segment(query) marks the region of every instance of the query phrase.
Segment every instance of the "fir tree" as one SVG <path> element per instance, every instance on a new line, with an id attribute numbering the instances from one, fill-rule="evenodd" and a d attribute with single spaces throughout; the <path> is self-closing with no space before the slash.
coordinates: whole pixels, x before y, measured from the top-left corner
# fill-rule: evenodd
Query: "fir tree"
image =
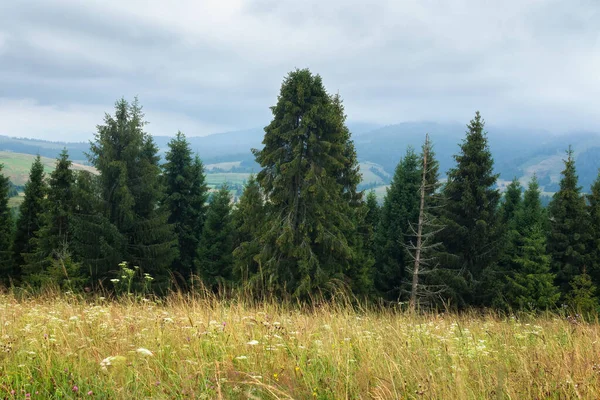
<path id="1" fill-rule="evenodd" d="M 491 305 L 497 308 L 508 308 L 510 304 L 507 301 L 505 284 L 508 284 L 508 277 L 512 276 L 516 267 L 514 260 L 518 251 L 518 247 L 524 243 L 521 240 L 521 236 L 518 230 L 517 215 L 521 213 L 523 205 L 522 196 L 522 190 L 520 182 L 516 178 L 507 186 L 499 211 L 499 226 L 502 231 L 501 250 L 498 257 L 498 282 L 493 282 L 493 289 L 491 297 Z"/>
<path id="2" fill-rule="evenodd" d="M 349 233 L 356 229 L 356 214 L 352 209 L 357 200 L 352 186 L 356 179 L 353 169 L 354 160 L 349 159 L 353 150 L 344 121 L 339 101 L 332 97 L 326 92 L 320 77 L 306 69 L 291 72 L 283 82 L 277 105 L 272 107 L 273 119 L 265 129 L 264 146 L 259 152 L 255 150 L 256 160 L 262 167 L 257 179 L 267 201 L 268 228 L 264 235 L 264 248 L 261 254 L 261 261 L 270 290 L 305 298 L 316 291 L 324 289 L 336 278 L 344 278 L 353 258 L 352 244 L 348 243 Z"/>
<path id="3" fill-rule="evenodd" d="M 111 223 L 105 213 L 106 208 L 101 196 L 100 177 L 93 175 L 87 171 L 78 171 L 75 175 L 75 181 L 73 193 L 74 203 L 74 212 L 71 225 L 73 230 L 72 251 L 75 259 L 82 264 L 81 273 L 88 278 L 94 288 L 109 276 L 109 272 L 125 258 L 125 247 L 126 241 L 115 225 Z"/>
<path id="4" fill-rule="evenodd" d="M 583 273 L 575 276 L 570 283 L 571 289 L 566 298 L 568 305 L 576 312 L 581 314 L 586 318 L 593 319 L 598 312 L 598 307 L 599 305 L 597 295 L 597 288 L 593 283 L 590 276 L 583 270 Z"/>
<path id="5" fill-rule="evenodd" d="M 514 222 L 515 216 L 519 210 L 521 205 L 522 199 L 522 191 L 520 183 L 515 177 L 512 182 L 507 186 L 506 191 L 504 195 L 504 200 L 500 207 L 500 223 L 504 226 L 508 227 Z M 512 226 L 513 230 L 516 227 Z"/>
<path id="6" fill-rule="evenodd" d="M 515 268 L 508 278 L 507 297 L 513 307 L 532 310 L 545 310 L 555 306 L 560 297 L 560 293 L 554 285 L 555 275 L 550 272 L 550 257 L 546 252 L 546 238 L 541 226 L 537 225 L 528 230 L 521 240 L 524 243 L 517 248 L 513 260 Z"/>
<path id="7" fill-rule="evenodd" d="M 122 260 L 134 266 L 138 266 L 143 273 L 148 273 L 157 279 L 158 286 L 163 289 L 169 276 L 169 268 L 177 255 L 177 239 L 172 225 L 168 223 L 169 214 L 167 209 L 161 206 L 161 202 L 164 198 L 164 187 L 160 178 L 158 150 L 151 137 L 143 129 L 145 124 L 141 107 L 136 100 L 131 104 L 122 99 L 115 104 L 115 116 L 106 115 L 104 125 L 100 125 L 90 148 L 90 161 L 100 172 L 100 193 L 104 208 L 104 214 L 121 235 L 120 239 L 125 241 L 116 247 L 126 250 Z"/>
<path id="8" fill-rule="evenodd" d="M 520 206 L 507 223 L 510 228 L 509 244 L 507 248 L 511 250 L 505 254 L 509 264 L 504 272 L 507 278 L 507 284 L 503 292 L 505 304 L 514 308 L 543 309 L 553 307 L 560 296 L 559 290 L 554 286 L 555 275 L 551 273 L 550 265 L 551 259 L 547 254 L 545 231 L 545 213 L 540 201 L 540 190 L 535 174 L 529 184 Z"/>
<path id="9" fill-rule="evenodd" d="M 376 238 L 377 231 L 380 221 L 380 209 L 375 191 L 371 190 L 367 196 L 365 205 L 366 209 L 365 218 L 365 222 L 369 230 L 366 242 L 367 249 L 373 260 L 375 260 L 376 250 L 375 238 Z"/>
<path id="10" fill-rule="evenodd" d="M 500 195 L 495 187 L 498 176 L 493 173 L 493 161 L 484 129 L 484 122 L 478 111 L 467 127 L 466 137 L 461 145 L 459 154 L 454 156 L 457 166 L 448 172 L 448 180 L 444 188 L 444 204 L 442 222 L 446 227 L 441 233 L 440 238 L 446 248 L 440 259 L 447 267 L 455 269 L 460 274 L 447 283 L 453 287 L 450 293 L 457 303 L 483 304 L 489 301 L 490 287 L 484 287 L 483 281 L 494 282 L 498 277 L 495 271 L 495 264 L 497 260 L 499 232 L 497 211 Z"/>
<path id="11" fill-rule="evenodd" d="M 586 246 L 589 242 L 589 227 L 585 199 L 581 193 L 581 189 L 578 185 L 578 181 L 572 149 L 568 148 L 566 161 L 564 160 L 565 168 L 562 172 L 559 191 L 555 193 L 548 209 L 550 217 L 550 230 L 548 240 L 548 251 L 552 258 L 552 269 L 556 276 L 556 282 L 564 296 L 570 289 L 570 282 L 581 273 L 587 262 Z"/>
<path id="12" fill-rule="evenodd" d="M 265 211 L 262 193 L 254 175 L 251 175 L 238 202 L 237 207 L 233 212 L 234 240 L 234 268 L 233 275 L 235 281 L 250 289 L 264 290 L 260 267 L 256 259 L 262 248 L 260 240 L 265 227 Z"/>
<path id="13" fill-rule="evenodd" d="M 13 225 L 11 213 L 8 204 L 10 185 L 9 179 L 2 174 L 3 165 L 0 163 L 0 283 L 9 284 L 13 278 L 15 272 L 13 267 L 12 242 L 12 229 Z"/>
<path id="14" fill-rule="evenodd" d="M 402 293 L 402 284 L 407 278 L 407 270 L 410 264 L 410 257 L 406 251 L 406 246 L 409 240 L 409 228 L 411 223 L 417 223 L 419 212 L 419 189 L 421 185 L 421 169 L 419 163 L 419 158 L 413 149 L 409 147 L 404 158 L 399 162 L 390 186 L 387 191 L 381 211 L 380 223 L 377 229 L 376 244 L 377 248 L 376 261 L 376 289 L 388 300 L 399 300 Z"/>
<path id="15" fill-rule="evenodd" d="M 32 165 L 29 176 L 29 179 L 25 186 L 24 193 L 24 200 L 20 207 L 20 211 L 16 227 L 16 232 L 14 246 L 14 260 L 15 264 L 20 270 L 22 275 L 29 275 L 41 272 L 38 268 L 30 269 L 25 264 L 24 255 L 34 251 L 34 242 L 32 240 L 43 225 L 42 219 L 42 215 L 46 205 L 47 185 L 45 181 L 44 167 L 39 154 Z"/>
<path id="16" fill-rule="evenodd" d="M 209 205 L 198 251 L 197 271 L 205 286 L 215 291 L 220 288 L 225 287 L 232 279 L 233 253 L 233 227 L 231 219 L 231 196 L 227 186 L 223 185 L 217 193 L 213 195 Z"/>
<path id="17" fill-rule="evenodd" d="M 589 247 L 590 267 L 589 272 L 593 280 L 596 285 L 600 283 L 600 170 L 598 176 L 591 187 L 590 193 L 588 196 L 588 213 L 590 220 L 590 243 Z"/>
<path id="18" fill-rule="evenodd" d="M 26 269 L 30 271 L 38 271 L 30 278 L 30 282 L 37 282 L 45 278 L 60 281 L 65 277 L 63 272 L 58 276 L 48 276 L 48 270 L 55 262 L 63 264 L 70 256 L 70 245 L 72 237 L 72 229 L 71 225 L 74 209 L 73 187 L 75 180 L 67 150 L 64 149 L 57 160 L 55 169 L 50 176 L 46 206 L 41 217 L 42 227 L 31 240 L 32 253 L 25 254 Z"/>
<path id="19" fill-rule="evenodd" d="M 189 143 L 183 133 L 178 132 L 176 137 L 169 142 L 169 150 L 166 155 L 166 162 L 163 166 L 166 191 L 166 196 L 164 204 L 169 213 L 168 223 L 173 225 L 178 238 L 179 257 L 174 260 L 171 268 L 173 273 L 184 281 L 188 281 L 195 268 L 196 256 L 206 212 L 206 203 L 208 195 L 208 190 L 206 185 L 203 165 L 198 157 L 193 157 Z"/>

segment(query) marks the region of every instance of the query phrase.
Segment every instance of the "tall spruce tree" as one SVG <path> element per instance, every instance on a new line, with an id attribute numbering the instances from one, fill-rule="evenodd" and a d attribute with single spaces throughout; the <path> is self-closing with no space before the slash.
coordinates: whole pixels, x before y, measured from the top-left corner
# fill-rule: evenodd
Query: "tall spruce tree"
<path id="1" fill-rule="evenodd" d="M 203 281 L 204 285 L 208 288 L 214 291 L 222 287 L 228 286 L 232 279 L 233 255 L 233 227 L 231 219 L 231 195 L 227 185 L 223 185 L 218 192 L 213 195 L 209 205 L 198 251 L 197 267 L 198 275 Z"/>
<path id="2" fill-rule="evenodd" d="M 46 206 L 47 184 L 45 180 L 44 168 L 39 154 L 34 161 L 31 168 L 28 181 L 25 186 L 24 193 L 24 200 L 20 207 L 20 212 L 17 222 L 15 240 L 13 249 L 14 257 L 14 261 L 19 271 L 19 275 L 28 275 L 39 272 L 38 270 L 30 270 L 27 266 L 23 255 L 34 252 L 34 243 L 32 240 L 43 225 L 42 215 Z"/>
<path id="3" fill-rule="evenodd" d="M 586 246 L 589 242 L 589 229 L 585 198 L 581 193 L 581 189 L 578 185 L 578 179 L 572 150 L 569 146 L 567 157 L 564 161 L 565 168 L 562 172 L 559 191 L 555 193 L 548 208 L 550 219 L 550 230 L 548 240 L 548 251 L 552 258 L 552 269 L 556 276 L 556 282 L 564 296 L 571 290 L 570 282 L 583 271 L 589 260 L 587 253 Z"/>
<path id="4" fill-rule="evenodd" d="M 282 84 L 277 106 L 272 107 L 273 119 L 265 129 L 264 146 L 260 151 L 255 150 L 256 159 L 262 169 L 256 178 L 266 198 L 268 220 L 261 260 L 270 290 L 281 294 L 290 293 L 296 297 L 305 298 L 319 290 L 327 289 L 332 280 L 338 278 L 344 279 L 345 273 L 352 265 L 354 253 L 349 240 L 349 233 L 356 229 L 356 217 L 352 209 L 356 199 L 351 187 L 355 178 L 350 170 L 355 162 L 350 159 L 353 148 L 349 143 L 349 133 L 345 127 L 339 101 L 327 93 L 319 76 L 313 74 L 307 69 L 290 72 Z"/>
<path id="5" fill-rule="evenodd" d="M 447 283 L 453 287 L 449 293 L 460 306 L 466 303 L 477 305 L 484 304 L 489 301 L 489 285 L 483 285 L 482 281 L 491 282 L 498 278 L 495 272 L 498 250 L 499 228 L 497 212 L 500 194 L 495 187 L 498 175 L 493 173 L 493 159 L 489 148 L 483 120 L 478 111 L 470 122 L 465 138 L 460 146 L 460 153 L 454 156 L 457 165 L 448 172 L 448 179 L 443 191 L 444 203 L 442 222 L 445 227 L 440 236 L 446 250 L 441 255 L 441 261 L 446 267 L 455 269 L 460 274 Z"/>
<path id="6" fill-rule="evenodd" d="M 0 164 L 0 283 L 9 284 L 13 277 L 15 272 L 13 267 L 12 240 L 13 233 L 12 231 L 13 225 L 11 213 L 8 204 L 10 186 L 10 182 L 8 178 L 2 174 L 3 164 Z"/>
<path id="7" fill-rule="evenodd" d="M 71 222 L 73 217 L 74 207 L 73 189 L 75 177 L 71 167 L 72 163 L 69 159 L 68 152 L 64 149 L 57 160 L 55 169 L 50 175 L 46 206 L 41 216 L 42 226 L 35 236 L 30 240 L 32 249 L 31 253 L 25 254 L 26 268 L 32 274 L 30 282 L 36 282 L 45 276 L 49 279 L 54 278 L 47 275 L 48 270 L 55 260 L 63 262 L 70 257 L 70 244 L 72 236 Z"/>
<path id="8" fill-rule="evenodd" d="M 121 239 L 126 240 L 119 247 L 125 250 L 122 256 L 123 260 L 156 278 L 159 288 L 164 289 L 169 277 L 171 264 L 177 255 L 177 239 L 172 225 L 168 223 L 169 214 L 167 209 L 161 206 L 161 202 L 164 198 L 164 189 L 160 175 L 158 150 L 151 137 L 144 130 L 144 116 L 137 99 L 131 104 L 122 99 L 115 103 L 115 116 L 105 115 L 104 125 L 99 125 L 95 138 L 90 147 L 90 161 L 100 172 L 100 191 L 104 206 L 105 215 L 121 234 Z"/>
<path id="9" fill-rule="evenodd" d="M 260 253 L 262 248 L 260 240 L 265 227 L 265 208 L 262 194 L 258 183 L 252 174 L 246 184 L 232 217 L 234 229 L 234 268 L 233 275 L 236 282 L 246 288 L 260 292 L 264 290 L 264 284 L 259 264 L 256 259 Z"/>
<path id="10" fill-rule="evenodd" d="M 588 249 L 590 260 L 588 272 L 597 287 L 600 283 L 600 169 L 598 176 L 591 187 L 590 193 L 588 196 L 588 213 L 590 220 L 590 244 Z"/>
<path id="11" fill-rule="evenodd" d="M 193 157 L 190 145 L 183 133 L 178 132 L 176 137 L 169 142 L 169 150 L 166 154 L 166 162 L 163 166 L 166 195 L 164 205 L 169 213 L 168 223 L 173 224 L 178 240 L 179 257 L 175 258 L 171 268 L 173 273 L 180 279 L 187 282 L 194 271 L 198 248 L 206 215 L 206 203 L 208 195 L 208 189 L 205 183 L 204 167 L 198 156 Z"/>
<path id="12" fill-rule="evenodd" d="M 396 301 L 401 299 L 403 284 L 407 279 L 407 269 L 412 268 L 409 255 L 406 250 L 410 237 L 410 225 L 417 222 L 419 214 L 419 189 L 421 185 L 421 168 L 418 156 L 412 148 L 408 148 L 405 156 L 398 164 L 390 186 L 387 190 L 380 216 L 380 223 L 377 229 L 376 244 L 377 248 L 376 261 L 376 288 L 387 300 Z"/>

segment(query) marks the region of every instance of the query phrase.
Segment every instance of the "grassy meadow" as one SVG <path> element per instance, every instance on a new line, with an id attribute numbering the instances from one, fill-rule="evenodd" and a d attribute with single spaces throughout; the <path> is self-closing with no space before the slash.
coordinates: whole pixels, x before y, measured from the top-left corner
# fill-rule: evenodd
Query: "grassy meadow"
<path id="1" fill-rule="evenodd" d="M 0 398 L 16 399 L 81 398 L 118 399 L 144 398 L 163 399 L 392 399 L 403 398 L 446 399 L 535 399 L 600 398 L 600 330 L 598 325 L 552 315 L 520 318 L 470 314 L 439 314 L 415 315 L 389 310 L 371 310 L 339 305 L 324 304 L 314 308 L 300 308 L 273 303 L 251 304 L 240 301 L 220 301 L 207 297 L 194 298 L 174 295 L 161 301 L 148 299 L 110 301 L 101 297 L 51 294 L 25 298 L 0 295 Z"/>

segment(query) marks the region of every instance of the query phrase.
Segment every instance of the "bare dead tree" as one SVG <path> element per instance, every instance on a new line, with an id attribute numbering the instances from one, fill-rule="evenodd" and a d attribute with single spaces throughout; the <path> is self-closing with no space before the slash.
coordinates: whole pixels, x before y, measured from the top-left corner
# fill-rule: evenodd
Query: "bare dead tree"
<path id="1" fill-rule="evenodd" d="M 437 270 L 439 266 L 435 261 L 434 250 L 442 244 L 434 242 L 436 235 L 445 228 L 438 223 L 429 211 L 435 205 L 429 204 L 435 195 L 435 190 L 438 184 L 437 182 L 430 182 L 430 173 L 432 168 L 431 145 L 428 133 L 423 146 L 422 175 L 420 190 L 420 198 L 419 215 L 416 230 L 413 224 L 410 225 L 411 234 L 415 239 L 406 245 L 407 252 L 414 261 L 412 268 L 407 267 L 409 273 L 412 277 L 409 305 L 409 309 L 413 312 L 424 298 L 430 299 L 441 294 L 448 288 L 442 284 L 435 285 L 423 283 L 421 277 Z"/>

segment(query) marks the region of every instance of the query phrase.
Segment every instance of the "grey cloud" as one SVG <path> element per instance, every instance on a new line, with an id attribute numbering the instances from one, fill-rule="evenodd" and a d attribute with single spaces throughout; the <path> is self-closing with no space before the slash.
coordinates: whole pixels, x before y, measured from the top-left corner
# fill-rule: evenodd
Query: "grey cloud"
<path id="1" fill-rule="evenodd" d="M 349 120 L 386 124 L 409 120 L 452 120 L 466 123 L 475 109 L 481 109 L 487 119 L 496 125 L 513 124 L 549 129 L 568 129 L 579 123 L 600 130 L 600 118 L 595 112 L 598 108 L 600 53 L 599 4 L 592 0 L 559 1 L 509 0 L 499 2 L 423 0 L 383 1 L 334 0 L 328 1 L 253 0 L 229 2 L 183 0 L 174 5 L 160 1 L 121 1 L 29 0 L 17 2 L 3 2 L 0 6 L 0 100 L 0 132 L 17 128 L 10 115 L 29 115 L 40 107 L 59 132 L 62 118 L 69 131 L 76 132 L 72 121 L 90 121 L 92 110 L 110 111 L 115 98 L 139 96 L 152 124 L 148 130 L 158 134 L 172 133 L 184 126 L 189 136 L 202 135 L 221 129 L 243 129 L 267 125 L 283 76 L 294 67 L 308 67 L 321 74 L 328 89 L 343 95 Z M 27 134 L 33 136 L 40 136 L 39 127 L 32 126 Z M 80 130 L 93 131 L 93 125 Z"/>

